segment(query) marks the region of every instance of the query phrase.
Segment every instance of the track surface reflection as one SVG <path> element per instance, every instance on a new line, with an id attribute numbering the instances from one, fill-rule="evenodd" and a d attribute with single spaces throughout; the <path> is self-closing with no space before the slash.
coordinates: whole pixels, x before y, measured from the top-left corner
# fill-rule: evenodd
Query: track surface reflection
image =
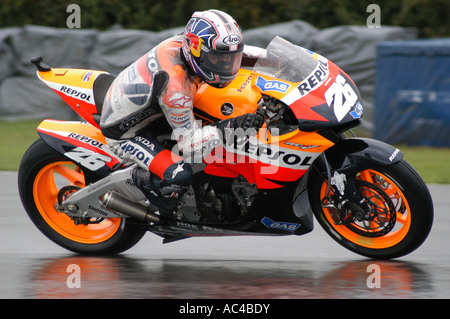
<path id="1" fill-rule="evenodd" d="M 327 236 L 317 223 L 314 231 L 304 236 L 267 237 L 194 238 L 162 245 L 160 238 L 149 233 L 137 245 L 122 255 L 113 257 L 86 257 L 73 254 L 57 246 L 42 235 L 32 224 L 23 209 L 17 193 L 17 174 L 0 172 L 0 230 L 0 299 L 33 299 L 70 298 L 97 299 L 103 298 L 208 299 L 271 299 L 328 298 L 339 299 L 362 298 L 400 298 L 404 299 L 421 298 L 450 298 L 450 253 L 448 246 L 450 219 L 448 212 L 450 205 L 450 185 L 430 185 L 435 207 L 435 220 L 430 236 L 421 247 L 409 255 L 394 261 L 381 261 L 366 259 L 344 249 Z"/>

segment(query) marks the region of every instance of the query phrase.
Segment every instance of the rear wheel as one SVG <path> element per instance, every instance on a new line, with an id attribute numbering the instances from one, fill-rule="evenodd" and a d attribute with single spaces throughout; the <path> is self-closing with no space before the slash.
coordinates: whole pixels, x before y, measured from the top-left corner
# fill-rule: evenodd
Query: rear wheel
<path id="1" fill-rule="evenodd" d="M 361 196 L 365 198 L 367 205 L 365 211 L 361 211 L 360 206 L 356 203 L 345 203 L 332 188 L 328 191 L 328 182 L 316 175 L 312 182 L 311 203 L 315 215 L 318 221 L 328 234 L 341 245 L 358 254 L 373 258 L 385 259 L 401 257 L 413 251 L 421 245 L 430 232 L 433 220 L 433 207 L 431 197 L 425 184 L 417 173 L 406 161 L 403 160 L 392 165 L 375 167 L 359 172 L 356 176 L 355 184 Z"/>
<path id="2" fill-rule="evenodd" d="M 138 222 L 129 218 L 122 219 L 118 218 L 108 218 L 95 220 L 89 219 L 73 219 L 57 210 L 58 202 L 72 193 L 93 181 L 87 181 L 82 169 L 74 163 L 48 146 L 42 139 L 38 139 L 30 147 L 24 155 L 19 168 L 18 180 L 20 196 L 24 207 L 29 217 L 42 233 L 55 243 L 67 249 L 78 253 L 89 254 L 116 254 L 124 251 L 135 245 L 142 237 L 146 231 Z"/>

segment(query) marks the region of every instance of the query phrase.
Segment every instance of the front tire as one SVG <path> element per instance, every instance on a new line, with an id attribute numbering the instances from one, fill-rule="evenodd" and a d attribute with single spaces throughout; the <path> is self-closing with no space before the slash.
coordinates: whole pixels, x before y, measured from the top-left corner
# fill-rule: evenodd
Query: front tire
<path id="1" fill-rule="evenodd" d="M 311 181 L 311 203 L 315 215 L 319 223 L 330 236 L 341 245 L 356 253 L 370 258 L 383 259 L 397 258 L 409 254 L 420 246 L 426 239 L 431 229 L 433 221 L 433 206 L 431 196 L 426 185 L 418 174 L 404 159 L 394 164 L 386 166 L 374 165 L 371 169 L 363 170 L 356 175 L 355 185 L 358 187 L 360 194 L 368 200 L 373 209 L 371 218 L 366 220 L 358 219 L 352 217 L 346 222 L 342 220 L 342 212 L 331 205 L 326 205 L 327 183 L 316 171 Z M 335 194 L 331 190 L 331 195 Z"/>
<path id="2" fill-rule="evenodd" d="M 118 254 L 132 247 L 142 238 L 146 231 L 138 222 L 130 218 L 106 218 L 97 224 L 93 223 L 85 225 L 76 223 L 70 217 L 56 209 L 59 191 L 62 187 L 71 185 L 75 188 L 83 187 L 93 181 L 87 181 L 83 169 L 69 159 L 54 150 L 39 137 L 29 148 L 25 153 L 20 164 L 18 174 L 18 184 L 21 201 L 29 217 L 40 231 L 51 240 L 64 248 L 77 253 L 101 255 Z"/>

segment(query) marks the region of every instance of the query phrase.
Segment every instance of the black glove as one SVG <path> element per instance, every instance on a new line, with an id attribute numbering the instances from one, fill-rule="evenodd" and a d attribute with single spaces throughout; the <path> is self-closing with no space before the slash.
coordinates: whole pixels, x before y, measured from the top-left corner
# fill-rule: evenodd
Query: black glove
<path id="1" fill-rule="evenodd" d="M 216 127 L 224 133 L 225 128 L 232 129 L 237 130 L 235 129 L 241 128 L 245 131 L 250 128 L 254 128 L 257 132 L 261 128 L 264 123 L 264 118 L 261 114 L 250 113 L 234 118 L 225 120 L 215 123 Z"/>
<path id="2" fill-rule="evenodd" d="M 237 120 L 237 128 L 242 128 L 244 131 L 250 128 L 254 128 L 257 131 L 261 128 L 264 123 L 264 118 L 262 115 L 253 113 L 249 113 L 236 118 L 234 119 Z"/>

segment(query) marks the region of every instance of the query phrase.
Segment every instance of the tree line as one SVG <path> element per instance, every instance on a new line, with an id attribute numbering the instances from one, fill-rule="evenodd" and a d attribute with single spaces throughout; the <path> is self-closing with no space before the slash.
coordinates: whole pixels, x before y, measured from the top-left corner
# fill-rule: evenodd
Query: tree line
<path id="1" fill-rule="evenodd" d="M 379 19 L 382 25 L 391 26 L 412 27 L 417 28 L 420 38 L 450 37 L 448 17 L 450 10 L 450 1 L 446 0 L 321 0 L 176 0 L 139 0 L 133 1 L 125 0 L 3 0 L 0 9 L 0 28 L 29 25 L 40 25 L 61 28 L 67 28 L 67 20 L 70 13 L 67 9 L 70 4 L 77 4 L 80 9 L 80 26 L 84 29 L 93 29 L 106 30 L 110 28 L 119 26 L 126 29 L 136 29 L 154 31 L 160 31 L 171 28 L 185 25 L 191 15 L 195 11 L 213 8 L 228 12 L 236 19 L 243 30 L 250 29 L 272 24 L 294 20 L 302 20 L 319 29 L 344 25 L 366 25 L 371 12 L 367 10 L 370 5 L 376 4 L 379 9 Z"/>

